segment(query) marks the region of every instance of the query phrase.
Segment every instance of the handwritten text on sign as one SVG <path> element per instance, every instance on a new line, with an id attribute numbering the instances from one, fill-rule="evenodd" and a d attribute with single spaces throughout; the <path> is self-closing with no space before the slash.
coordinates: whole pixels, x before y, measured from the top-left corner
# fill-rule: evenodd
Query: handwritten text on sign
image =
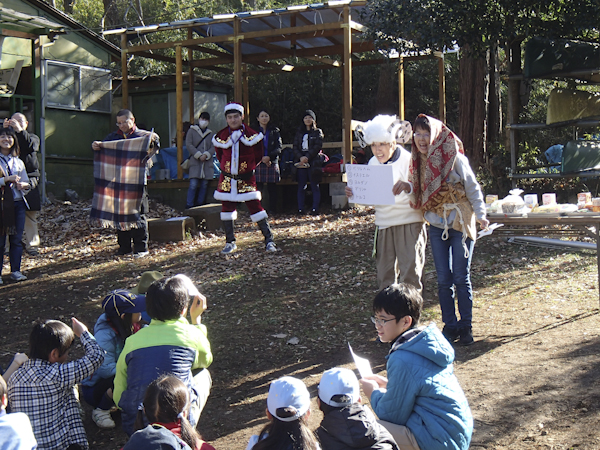
<path id="1" fill-rule="evenodd" d="M 347 174 L 347 186 L 352 189 L 353 197 L 349 198 L 350 202 L 367 205 L 387 205 L 396 203 L 392 190 L 394 184 L 393 175 L 393 170 L 391 165 L 371 165 L 349 164 L 345 166 Z"/>

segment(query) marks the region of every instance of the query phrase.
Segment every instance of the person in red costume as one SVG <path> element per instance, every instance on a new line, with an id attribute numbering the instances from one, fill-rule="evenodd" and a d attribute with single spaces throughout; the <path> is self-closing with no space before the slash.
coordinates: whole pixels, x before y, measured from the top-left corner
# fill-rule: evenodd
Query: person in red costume
<path id="1" fill-rule="evenodd" d="M 225 255 L 233 253 L 237 248 L 235 241 L 234 226 L 234 221 L 237 217 L 237 203 L 245 202 L 251 216 L 251 220 L 258 225 L 265 239 L 265 247 L 267 252 L 276 252 L 277 250 L 267 219 L 267 214 L 261 204 L 261 193 L 257 189 L 254 171 L 256 166 L 261 160 L 263 156 L 263 134 L 252 129 L 243 124 L 244 109 L 241 104 L 233 102 L 225 106 L 224 112 L 228 126 L 217 133 L 213 138 L 216 155 L 220 163 L 221 172 L 217 189 L 214 194 L 214 198 L 222 202 L 221 218 L 226 234 L 226 244 L 221 253 Z"/>

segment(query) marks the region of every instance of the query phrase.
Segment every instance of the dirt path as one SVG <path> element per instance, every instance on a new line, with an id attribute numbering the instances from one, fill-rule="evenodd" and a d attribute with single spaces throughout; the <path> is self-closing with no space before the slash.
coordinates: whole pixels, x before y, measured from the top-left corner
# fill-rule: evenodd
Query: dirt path
<path id="1" fill-rule="evenodd" d="M 100 312 L 100 300 L 113 288 L 133 287 L 144 270 L 159 270 L 165 274 L 187 273 L 208 297 L 209 309 L 202 318 L 208 329 L 215 360 L 210 369 L 215 383 L 199 427 L 204 435 L 218 449 L 244 449 L 251 434 L 258 432 L 263 423 L 269 381 L 283 375 L 294 375 L 304 380 L 314 398 L 321 372 L 339 364 L 351 368 L 346 342 L 350 341 L 356 352 L 370 358 L 376 372 L 385 371 L 386 346 L 374 342 L 375 332 L 369 320 L 371 303 L 376 287 L 374 263 L 370 258 L 373 218 L 369 211 L 325 214 L 317 218 L 279 215 L 272 220 L 281 253 L 265 255 L 256 230 L 247 218 L 238 221 L 238 253 L 228 259 L 217 255 L 223 244 L 223 236 L 205 235 L 182 243 L 152 246 L 149 259 L 114 258 L 115 239 L 111 232 L 89 228 L 85 221 L 87 204 L 54 206 L 46 210 L 41 220 L 44 247 L 39 258 L 24 257 L 24 270 L 31 279 L 18 285 L 7 282 L 0 289 L 1 332 L 0 363 L 6 367 L 14 351 L 26 351 L 31 322 L 39 317 L 66 319 L 74 314 L 92 327 Z M 472 449 L 600 449 L 599 427 L 600 423 L 600 350 L 596 259 L 593 253 L 569 253 L 514 246 L 492 237 L 477 243 L 472 269 L 475 292 L 474 333 L 477 342 L 469 348 L 457 348 L 455 369 L 476 418 Z M 87 415 L 85 422 L 92 449 L 118 449 L 127 439 L 119 430 L 99 431 Z M 434 270 L 428 253 L 424 321 L 440 323 Z M 314 400 L 310 424 L 315 428 L 322 418 Z M 162 206 L 161 215 L 177 214 Z M 286 343 L 295 336 L 298 344 Z"/>

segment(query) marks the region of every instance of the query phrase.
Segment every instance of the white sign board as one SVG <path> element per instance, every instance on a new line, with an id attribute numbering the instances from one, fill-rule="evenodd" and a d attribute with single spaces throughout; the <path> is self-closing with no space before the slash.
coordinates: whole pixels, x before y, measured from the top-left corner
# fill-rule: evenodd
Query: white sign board
<path id="1" fill-rule="evenodd" d="M 392 165 L 372 165 L 348 164 L 345 166 L 347 174 L 347 186 L 352 189 L 353 196 L 349 198 L 349 202 L 367 205 L 388 205 L 395 204 L 395 197 L 392 192 L 394 181 Z"/>

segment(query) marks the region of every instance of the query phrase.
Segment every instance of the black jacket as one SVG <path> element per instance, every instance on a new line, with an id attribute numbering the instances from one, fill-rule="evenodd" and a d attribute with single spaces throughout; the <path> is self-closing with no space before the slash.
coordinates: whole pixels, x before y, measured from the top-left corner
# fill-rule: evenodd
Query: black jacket
<path id="1" fill-rule="evenodd" d="M 356 403 L 344 408 L 333 410 L 326 414 L 320 426 L 316 431 L 323 450 L 353 450 L 357 449 L 364 450 L 395 450 L 399 449 L 391 434 L 381 425 L 377 422 L 373 413 L 363 405 Z"/>
<path id="2" fill-rule="evenodd" d="M 293 146 L 295 158 L 295 162 L 298 162 L 302 156 L 308 156 L 309 164 L 313 165 L 313 161 L 317 156 L 322 148 L 323 140 L 324 136 L 322 130 L 318 128 L 316 129 L 306 130 L 306 126 L 301 126 L 297 131 L 294 140 Z M 303 139 L 305 134 L 308 134 L 308 150 L 303 150 Z"/>
<path id="3" fill-rule="evenodd" d="M 39 152 L 40 138 L 34 134 L 28 133 L 26 129 L 16 133 L 20 151 L 19 157 L 23 161 L 28 175 L 31 188 L 30 192 L 26 195 L 26 199 L 29 206 L 29 210 L 34 211 L 39 211 L 41 208 L 41 203 L 39 187 L 40 173 L 39 162 L 36 154 Z"/>
<path id="4" fill-rule="evenodd" d="M 267 125 L 268 141 L 268 147 L 266 150 L 272 164 L 278 163 L 279 157 L 282 151 L 282 141 L 279 128 L 272 126 Z M 259 124 L 256 129 L 262 131 Z"/>

